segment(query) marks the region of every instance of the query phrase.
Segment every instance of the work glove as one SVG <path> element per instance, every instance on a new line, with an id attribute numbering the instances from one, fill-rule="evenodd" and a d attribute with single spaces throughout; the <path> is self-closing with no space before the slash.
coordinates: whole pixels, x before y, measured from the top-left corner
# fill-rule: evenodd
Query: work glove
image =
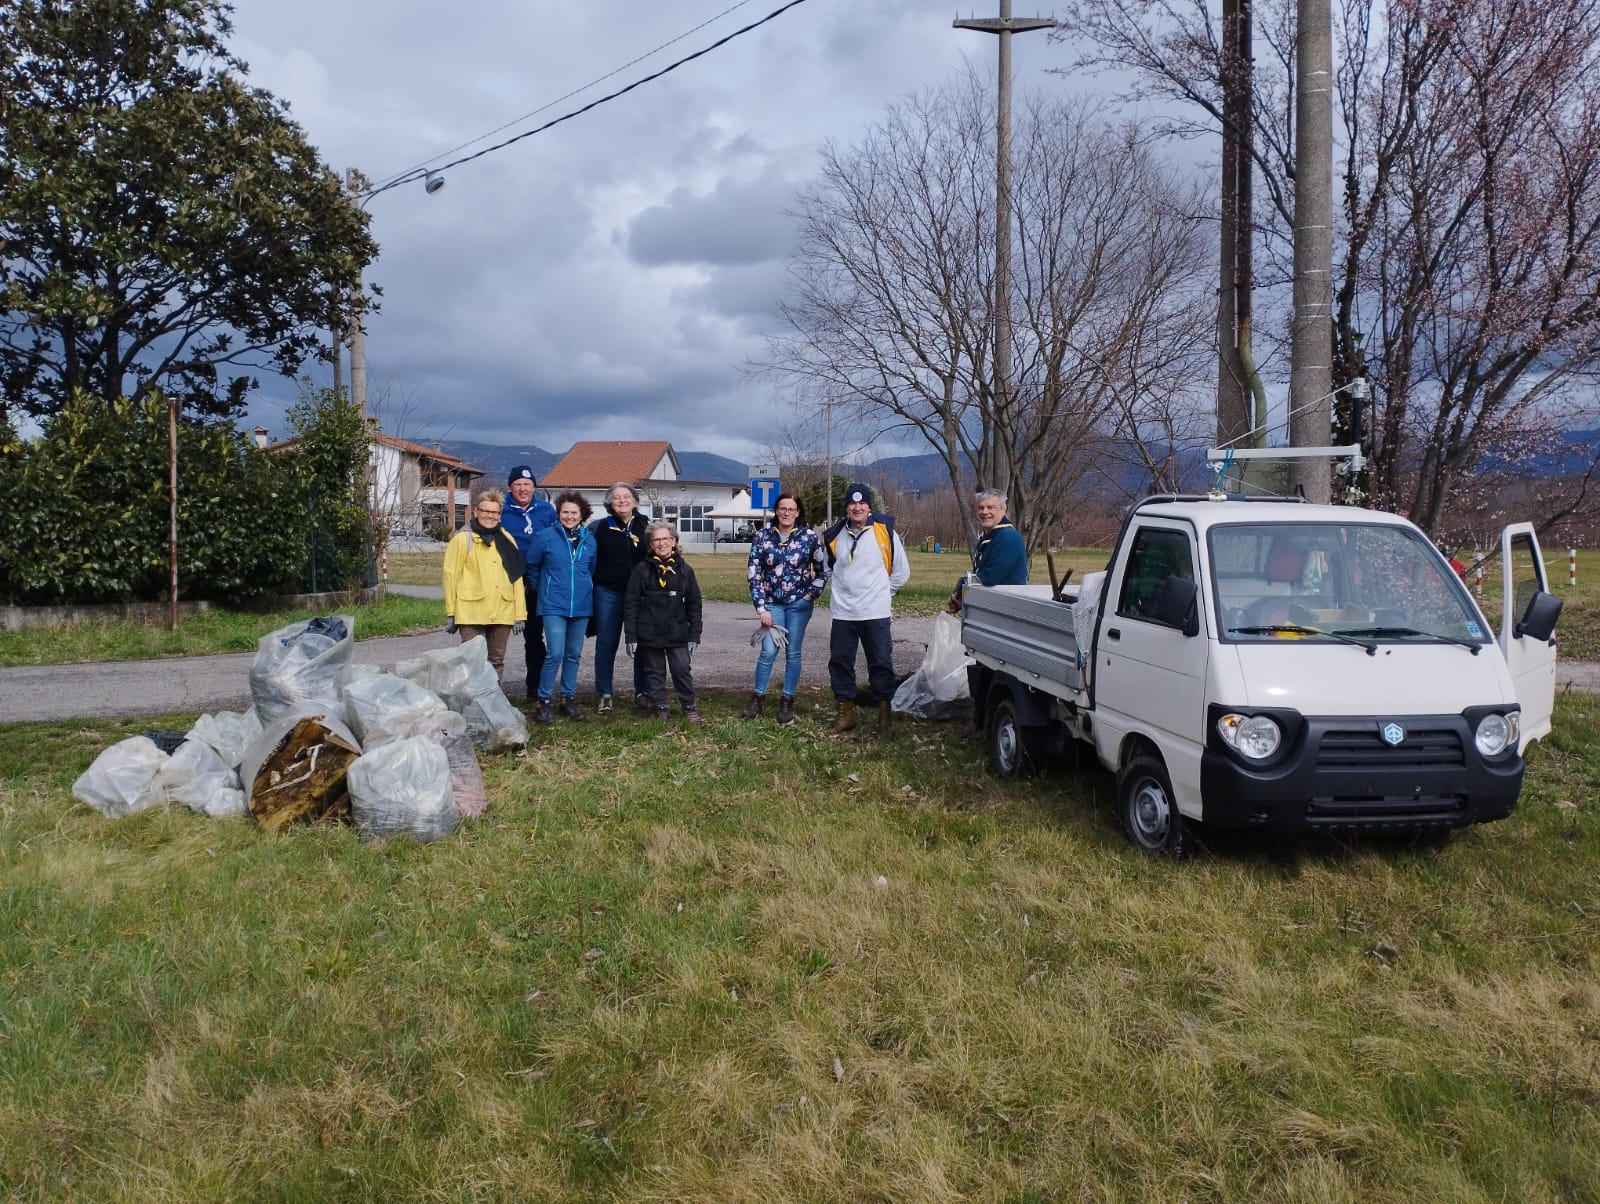
<path id="1" fill-rule="evenodd" d="M 627 642 L 625 646 L 628 657 L 632 658 L 635 656 L 636 648 L 636 644 L 633 642 Z"/>
<path id="2" fill-rule="evenodd" d="M 693 641 L 690 641 L 687 646 L 690 657 L 692 657 L 697 646 L 697 642 Z"/>
<path id="3" fill-rule="evenodd" d="M 520 620 L 512 623 L 512 635 L 523 635 L 526 625 L 525 621 Z"/>
<path id="4" fill-rule="evenodd" d="M 447 634 L 456 634 L 458 629 L 453 616 L 447 616 L 444 629 Z"/>

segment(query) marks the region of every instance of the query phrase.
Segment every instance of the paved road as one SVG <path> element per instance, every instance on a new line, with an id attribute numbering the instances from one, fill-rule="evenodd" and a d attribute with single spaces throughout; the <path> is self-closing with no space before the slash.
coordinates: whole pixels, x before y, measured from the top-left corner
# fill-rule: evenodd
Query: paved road
<path id="1" fill-rule="evenodd" d="M 115 717 L 244 709 L 250 702 L 248 675 L 253 653 L 188 658 L 0 669 L 0 723 L 59 721 L 72 718 Z M 748 644 L 757 623 L 748 605 L 710 602 L 705 605 L 705 640 L 694 656 L 696 684 L 708 688 L 749 689 L 756 651 Z M 458 642 L 441 630 L 430 634 L 356 641 L 355 660 L 388 668 L 397 661 Z M 895 667 L 904 674 L 920 664 L 934 622 L 930 616 L 895 619 Z M 804 683 L 825 685 L 830 614 L 818 608 L 807 632 Z M 1558 688 L 1600 693 L 1600 662 L 1557 662 Z M 520 698 L 526 669 L 520 639 L 511 640 L 505 675 L 507 694 Z M 589 641 L 580 672 L 580 696 L 591 697 L 593 642 Z M 391 590 L 413 596 L 443 598 L 440 587 L 389 586 Z M 627 682 L 627 657 L 619 654 L 618 681 Z"/>
<path id="2" fill-rule="evenodd" d="M 0 723 L 59 721 L 72 718 L 117 717 L 243 709 L 251 703 L 248 676 L 254 653 L 186 658 L 0 669 Z M 708 688 L 748 689 L 752 681 L 756 652 L 748 642 L 758 626 L 751 606 L 708 601 L 704 611 L 705 638 L 693 657 L 696 684 Z M 396 661 L 459 643 L 441 630 L 425 635 L 356 640 L 354 660 L 390 668 Z M 895 665 L 902 674 L 920 664 L 934 622 L 930 616 L 895 619 Z M 828 611 L 820 607 L 807 630 L 804 683 L 824 686 L 830 623 Z M 510 641 L 504 678 L 508 696 L 522 697 L 525 665 L 520 637 Z M 594 641 L 587 641 L 579 678 L 581 698 L 592 698 Z M 388 587 L 396 592 L 443 599 L 440 587 Z M 617 672 L 618 683 L 629 682 L 630 662 L 620 653 Z"/>

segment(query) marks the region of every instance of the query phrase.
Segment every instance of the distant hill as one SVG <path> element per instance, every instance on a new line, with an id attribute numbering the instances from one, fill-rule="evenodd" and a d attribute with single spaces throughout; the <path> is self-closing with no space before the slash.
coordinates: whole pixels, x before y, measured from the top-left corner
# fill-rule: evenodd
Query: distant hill
<path id="1" fill-rule="evenodd" d="M 460 458 L 468 465 L 485 470 L 487 480 L 497 486 L 504 486 L 511 468 L 523 464 L 531 465 L 536 478 L 542 478 L 565 453 L 553 453 L 534 445 L 504 447 L 469 441 L 447 441 L 440 441 L 440 448 L 448 454 Z"/>
<path id="2" fill-rule="evenodd" d="M 687 480 L 715 482 L 749 482 L 749 464 L 711 453 L 676 451 L 682 478 Z"/>

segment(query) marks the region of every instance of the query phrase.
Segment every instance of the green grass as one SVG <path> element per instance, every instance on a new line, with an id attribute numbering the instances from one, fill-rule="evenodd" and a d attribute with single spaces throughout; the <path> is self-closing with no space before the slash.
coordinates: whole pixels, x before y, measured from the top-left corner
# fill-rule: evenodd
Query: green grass
<path id="1" fill-rule="evenodd" d="M 1536 750 L 1519 812 L 1428 852 L 1390 843 L 1213 839 L 1202 859 L 1178 864 L 1139 857 L 1112 831 L 1107 775 L 1062 764 L 1042 783 L 995 782 L 952 725 L 902 724 L 887 745 L 820 735 L 821 696 L 808 694 L 793 729 L 733 719 L 741 697 L 708 697 L 704 730 L 620 716 L 537 730 L 526 754 L 486 762 L 491 811 L 446 841 L 363 844 L 346 828 L 265 835 L 249 824 L 157 810 L 112 823 L 69 799 L 69 783 L 108 742 L 148 726 L 182 726 L 188 717 L 0 729 L 0 1196 L 74 1199 L 1320 1201 L 1585 1200 L 1600 1196 L 1600 801 L 1600 699 L 1563 696 L 1553 738 Z"/>
<path id="2" fill-rule="evenodd" d="M 297 610 L 263 613 L 245 613 L 214 608 L 182 619 L 178 631 L 126 621 L 67 624 L 51 628 L 0 632 L 0 667 L 146 659 L 254 651 L 260 637 L 280 627 L 327 611 Z M 440 602 L 388 594 L 380 604 L 339 609 L 355 618 L 358 640 L 439 629 L 443 621 Z"/>

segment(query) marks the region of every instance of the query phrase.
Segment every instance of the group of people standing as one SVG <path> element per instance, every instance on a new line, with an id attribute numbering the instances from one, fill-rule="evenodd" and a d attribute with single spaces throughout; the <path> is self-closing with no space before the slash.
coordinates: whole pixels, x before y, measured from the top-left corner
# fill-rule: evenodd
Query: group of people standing
<path id="1" fill-rule="evenodd" d="M 671 523 L 646 520 L 633 487 L 621 481 L 609 490 L 605 516 L 590 522 L 592 508 L 578 491 L 561 492 L 551 504 L 537 498 L 531 466 L 511 470 L 507 497 L 492 489 L 478 495 L 470 523 L 449 542 L 443 572 L 447 630 L 485 638 L 489 663 L 501 675 L 509 634 L 524 634 L 529 698 L 536 698 L 535 723 L 552 723 L 556 710 L 573 721 L 586 717 L 577 702 L 577 677 L 585 637 L 596 638 L 594 677 L 597 713 L 614 711 L 616 657 L 624 642 L 632 662 L 634 704 L 664 719 L 669 715 L 668 678 L 686 720 L 700 723 L 690 661 L 703 633 L 703 595 Z M 910 578 L 909 561 L 891 516 L 874 513 L 869 488 L 851 483 L 846 492 L 845 517 L 820 533 L 806 524 L 803 502 L 792 492 L 776 499 L 773 521 L 754 537 L 746 571 L 761 644 L 745 720 L 762 717 L 780 654 L 784 663 L 775 719 L 782 726 L 793 722 L 807 628 L 820 593 L 832 582 L 829 678 L 836 702 L 830 733 L 848 732 L 856 726 L 858 653 L 863 652 L 880 735 L 891 730 L 893 690 L 892 598 Z M 1026 581 L 1026 556 L 1020 536 L 1004 517 L 1005 495 L 986 490 L 976 498 L 982 537 L 973 554 L 974 574 L 987 585 Z"/>

